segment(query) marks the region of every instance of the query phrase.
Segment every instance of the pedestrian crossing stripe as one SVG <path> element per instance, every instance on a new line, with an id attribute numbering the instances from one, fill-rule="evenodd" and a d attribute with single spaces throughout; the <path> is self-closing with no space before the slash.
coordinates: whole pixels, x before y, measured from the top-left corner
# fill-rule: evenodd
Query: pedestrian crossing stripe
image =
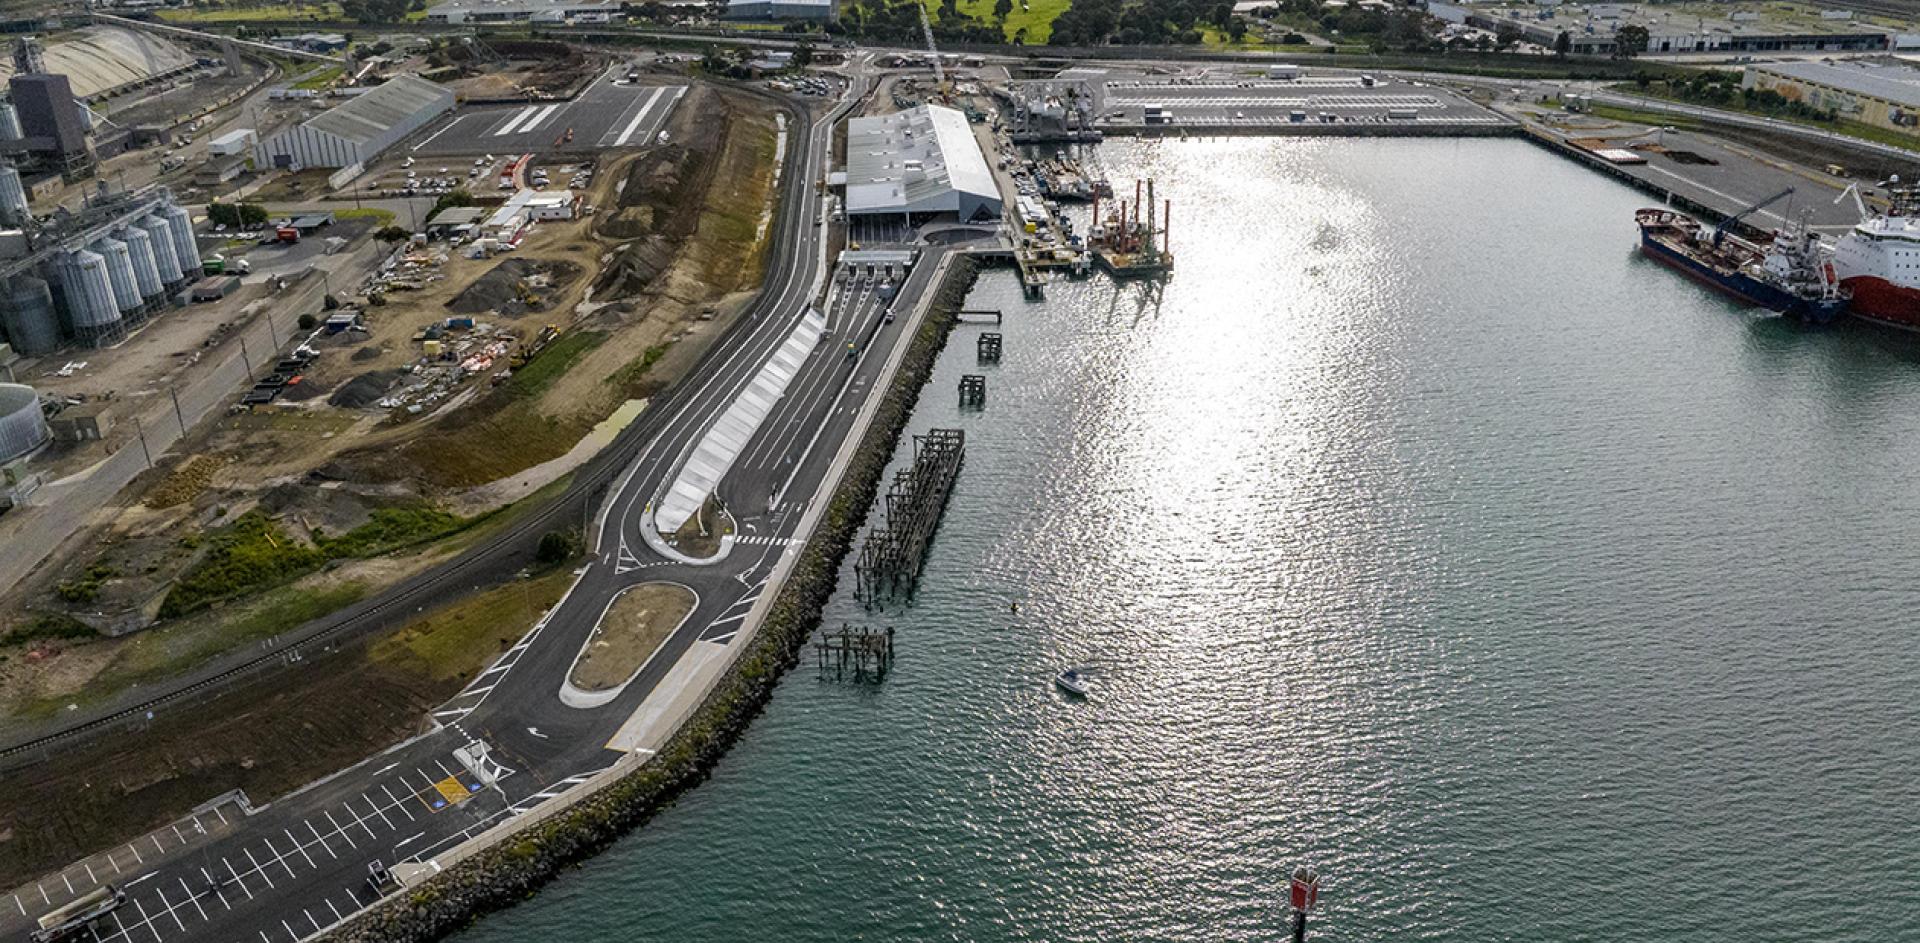
<path id="1" fill-rule="evenodd" d="M 749 535 L 742 537 L 736 537 L 735 542 L 740 545 L 757 546 L 777 545 L 782 546 L 796 544 L 801 542 L 798 538 L 786 537 L 786 538 L 756 535 Z"/>

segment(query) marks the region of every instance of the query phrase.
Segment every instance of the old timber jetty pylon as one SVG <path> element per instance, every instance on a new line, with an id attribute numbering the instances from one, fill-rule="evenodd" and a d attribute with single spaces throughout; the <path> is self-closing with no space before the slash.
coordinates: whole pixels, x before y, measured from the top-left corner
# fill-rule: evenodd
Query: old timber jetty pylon
<path id="1" fill-rule="evenodd" d="M 899 469 L 885 498 L 885 522 L 868 533 L 855 566 L 857 596 L 871 609 L 896 596 L 911 597 L 929 545 L 962 464 L 965 448 L 963 429 L 934 429 L 913 438 L 913 458 L 908 468 Z"/>

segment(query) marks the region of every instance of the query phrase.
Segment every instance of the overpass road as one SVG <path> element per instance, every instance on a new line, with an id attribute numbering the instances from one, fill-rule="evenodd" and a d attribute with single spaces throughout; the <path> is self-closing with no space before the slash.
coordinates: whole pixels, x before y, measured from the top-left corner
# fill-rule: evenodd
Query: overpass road
<path id="1" fill-rule="evenodd" d="M 643 758 L 663 740 L 674 718 L 658 706 L 677 697 L 685 704 L 746 640 L 753 605 L 778 590 L 779 562 L 798 553 L 811 506 L 831 490 L 835 457 L 858 426 L 859 407 L 884 381 L 918 318 L 886 319 L 886 304 L 869 281 L 828 279 L 819 191 L 833 124 L 867 89 L 858 78 L 833 112 L 790 132 L 768 280 L 761 298 L 709 357 L 687 392 L 658 408 L 653 429 L 611 489 L 596 522 L 593 554 L 562 601 L 496 664 L 435 713 L 431 730 L 246 815 L 215 812 L 198 816 L 135 863 L 122 855 L 112 876 L 80 863 L 0 898 L 0 939 L 24 939 L 35 918 L 112 880 L 128 894 L 125 903 L 95 926 L 103 943 L 159 943 L 176 940 L 293 943 L 328 929 L 377 901 L 382 892 L 367 881 L 370 865 L 422 864 L 429 868 L 467 840 L 504 821 L 531 812 L 626 757 Z M 643 521 L 687 454 L 807 314 L 825 286 L 825 332 L 716 490 L 739 525 L 739 535 L 718 560 L 694 564 L 649 546 Z M 612 599 L 625 588 L 653 581 L 679 583 L 696 593 L 696 609 L 626 685 L 588 705 L 562 697 L 563 682 Z M 895 301 L 903 312 L 925 295 L 945 260 L 936 248 L 911 269 Z"/>

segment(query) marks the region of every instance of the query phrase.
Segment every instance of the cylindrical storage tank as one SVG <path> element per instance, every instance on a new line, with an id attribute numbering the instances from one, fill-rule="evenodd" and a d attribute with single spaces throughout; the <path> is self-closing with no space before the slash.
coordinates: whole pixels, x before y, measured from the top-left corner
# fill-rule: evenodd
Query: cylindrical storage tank
<path id="1" fill-rule="evenodd" d="M 150 303 L 164 296 L 164 285 L 154 254 L 151 238 L 146 231 L 136 226 L 131 226 L 116 233 L 114 237 L 126 243 L 140 295 Z"/>
<path id="2" fill-rule="evenodd" d="M 124 314 L 141 311 L 143 300 L 138 289 L 128 248 L 125 244 L 117 240 L 103 237 L 91 244 L 90 249 L 103 257 L 118 310 Z"/>
<path id="3" fill-rule="evenodd" d="M 87 105 L 77 100 L 76 99 L 75 104 L 78 108 L 78 116 L 83 130 L 92 131 L 96 123 L 95 116 Z"/>
<path id="4" fill-rule="evenodd" d="M 17 109 L 9 102 L 0 102 L 0 141 L 13 141 L 21 139 L 24 135 L 19 119 Z"/>
<path id="5" fill-rule="evenodd" d="M 0 222 L 16 226 L 22 224 L 28 220 L 30 213 L 28 198 L 17 169 L 10 165 L 0 164 Z"/>
<path id="6" fill-rule="evenodd" d="M 158 270 L 163 282 L 169 285 L 177 284 L 186 277 L 186 270 L 182 268 L 176 249 L 170 225 L 157 215 L 149 215 L 138 224 L 149 235 Z"/>
<path id="7" fill-rule="evenodd" d="M 107 271 L 107 262 L 100 254 L 86 250 L 68 253 L 62 267 L 64 292 L 68 308 L 67 319 L 76 340 L 95 345 L 110 343 L 123 335 L 119 312 Z"/>
<path id="8" fill-rule="evenodd" d="M 0 463 L 9 462 L 33 451 L 50 440 L 51 434 L 40 407 L 38 394 L 27 386 L 9 383 L 0 383 Z"/>
<path id="9" fill-rule="evenodd" d="M 32 275 L 20 275 L 12 279 L 0 309 L 0 325 L 14 349 L 23 355 L 37 356 L 57 350 L 61 343 L 59 322 L 48 283 Z"/>
<path id="10" fill-rule="evenodd" d="M 193 231 L 191 217 L 186 209 L 176 204 L 167 204 L 162 212 L 173 233 L 176 253 L 183 272 L 192 273 L 200 269 L 200 255 Z"/>

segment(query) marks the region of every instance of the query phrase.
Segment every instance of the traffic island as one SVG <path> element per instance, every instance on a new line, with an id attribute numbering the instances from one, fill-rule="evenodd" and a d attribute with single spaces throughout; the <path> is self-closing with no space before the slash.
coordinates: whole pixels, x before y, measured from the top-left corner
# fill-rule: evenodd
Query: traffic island
<path id="1" fill-rule="evenodd" d="M 770 699 L 783 673 L 794 665 L 837 586 L 839 569 L 876 500 L 888 464 L 978 271 L 971 257 L 952 256 L 929 307 L 829 501 L 762 622 L 743 651 L 695 713 L 651 759 L 595 791 L 550 812 L 537 808 L 523 827 L 446 866 L 446 870 L 329 932 L 324 938 L 345 943 L 426 943 L 460 931 L 481 915 L 519 903 L 559 872 L 597 853 L 647 821 L 705 778 Z"/>
<path id="2" fill-rule="evenodd" d="M 698 596 L 680 584 L 654 582 L 637 585 L 621 592 L 609 606 L 579 654 L 567 679 L 570 687 L 592 694 L 619 691 L 635 677 L 663 642 L 697 606 Z"/>

